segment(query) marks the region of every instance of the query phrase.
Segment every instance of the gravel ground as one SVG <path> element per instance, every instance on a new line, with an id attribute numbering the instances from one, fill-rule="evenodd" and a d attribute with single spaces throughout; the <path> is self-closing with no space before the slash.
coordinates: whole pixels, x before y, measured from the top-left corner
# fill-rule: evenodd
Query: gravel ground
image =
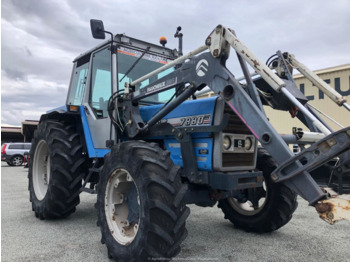
<path id="1" fill-rule="evenodd" d="M 290 222 L 278 231 L 263 235 L 248 233 L 235 229 L 231 223 L 224 219 L 221 211 L 217 208 L 201 208 L 190 204 L 191 214 L 187 222 L 187 226 L 189 233 L 188 238 L 182 243 L 182 252 L 172 260 L 177 261 L 333 261 L 350 261 L 350 221 L 341 221 L 332 226 L 319 219 L 315 210 L 307 205 L 304 200 L 299 199 L 299 206 Z M 30 205 L 27 181 L 27 170 L 22 167 L 9 167 L 2 161 L 1 171 L 1 261 L 92 261 L 108 261 L 106 247 L 100 243 L 100 231 L 96 224 L 96 213 L 94 207 L 96 197 L 85 193 L 81 194 L 81 202 L 74 214 L 67 219 L 52 221 L 41 221 L 35 217 Z"/>

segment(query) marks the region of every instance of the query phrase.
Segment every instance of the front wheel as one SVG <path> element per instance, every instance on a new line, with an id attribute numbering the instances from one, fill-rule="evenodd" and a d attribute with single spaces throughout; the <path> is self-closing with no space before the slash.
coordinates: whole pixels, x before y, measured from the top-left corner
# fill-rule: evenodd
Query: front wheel
<path id="1" fill-rule="evenodd" d="M 262 233 L 274 231 L 288 223 L 292 217 L 292 215 L 297 207 L 296 195 L 288 188 L 282 184 L 278 183 L 278 184 L 273 183 L 270 176 L 271 172 L 278 166 L 265 149 L 259 148 L 257 163 L 257 169 L 263 172 L 264 181 L 263 186 L 259 188 L 247 189 L 241 192 L 241 196 L 236 198 L 232 197 L 227 199 L 220 200 L 218 207 L 222 209 L 226 219 L 228 219 L 237 227 L 248 231 Z"/>
<path id="2" fill-rule="evenodd" d="M 130 141 L 114 147 L 105 157 L 98 187 L 98 223 L 101 228 L 102 238 L 101 242 L 107 246 L 109 257 L 119 261 L 148 261 L 153 258 L 168 259 L 180 253 L 180 243 L 187 237 L 187 231 L 185 227 L 185 222 L 190 212 L 183 201 L 186 188 L 181 182 L 177 167 L 173 165 L 168 152 L 162 150 L 157 145 L 139 141 Z"/>

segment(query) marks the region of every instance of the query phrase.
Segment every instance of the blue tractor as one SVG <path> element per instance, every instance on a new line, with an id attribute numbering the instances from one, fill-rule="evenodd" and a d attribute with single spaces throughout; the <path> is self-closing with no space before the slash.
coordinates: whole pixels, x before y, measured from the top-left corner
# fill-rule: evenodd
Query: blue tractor
<path id="1" fill-rule="evenodd" d="M 328 197 L 311 178 L 310 172 L 335 157 L 346 153 L 350 146 L 350 128 L 333 132 L 306 107 L 307 98 L 296 89 L 283 62 L 288 59 L 285 54 L 276 57 L 274 61 L 278 73 L 273 73 L 270 67 L 261 62 L 235 36 L 233 31 L 220 25 L 208 36 L 204 45 L 186 55 L 182 55 L 182 35 L 179 27 L 175 35 L 179 40 L 179 50 L 166 48 L 164 37 L 159 46 L 121 34 L 114 35 L 104 30 L 103 22 L 96 20 L 90 21 L 93 37 L 104 40 L 106 32 L 112 38 L 75 58 L 69 89 L 65 106 L 42 115 L 33 142 L 30 154 L 29 181 L 30 199 L 34 213 L 39 219 L 55 219 L 67 217 L 76 210 L 81 192 L 97 193 L 98 224 L 101 228 L 102 242 L 107 245 L 109 257 L 119 261 L 142 261 L 150 258 L 169 259 L 180 253 L 180 245 L 187 235 L 185 224 L 191 210 L 185 205 L 213 206 L 217 203 L 226 218 L 237 227 L 254 232 L 272 232 L 289 222 L 297 206 L 297 193 L 323 212 L 328 212 L 327 204 L 321 202 Z M 298 107 L 300 120 L 312 127 L 314 136 L 319 136 L 318 140 L 312 140 L 312 145 L 296 156 L 291 151 L 283 138 L 270 124 L 264 112 L 263 105 L 270 105 L 283 111 Z M 231 46 L 235 49 L 246 80 L 239 82 L 225 66 Z M 209 88 L 215 95 L 209 98 L 196 100 L 198 92 Z M 262 76 L 253 80 L 247 68 L 247 62 Z M 293 136 L 287 138 L 294 143 L 306 144 L 305 140 Z"/>

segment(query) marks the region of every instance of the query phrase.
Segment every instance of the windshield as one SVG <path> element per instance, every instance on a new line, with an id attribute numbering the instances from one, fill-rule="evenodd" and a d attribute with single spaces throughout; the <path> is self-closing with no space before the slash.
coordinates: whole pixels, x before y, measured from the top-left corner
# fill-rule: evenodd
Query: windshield
<path id="1" fill-rule="evenodd" d="M 143 52 L 123 47 L 118 48 L 118 79 L 119 89 L 124 89 L 125 82 L 131 82 L 168 63 L 170 61 L 162 56 L 150 54 L 146 52 L 139 61 L 135 64 L 136 60 L 141 56 Z M 150 96 L 141 101 L 143 102 L 158 103 L 165 103 L 171 98 L 175 91 L 174 88 L 151 96 Z M 155 75 L 136 86 L 136 90 L 141 89 L 150 83 L 174 71 L 173 67 L 168 69 Z M 134 67 L 130 70 L 130 69 L 134 64 Z"/>

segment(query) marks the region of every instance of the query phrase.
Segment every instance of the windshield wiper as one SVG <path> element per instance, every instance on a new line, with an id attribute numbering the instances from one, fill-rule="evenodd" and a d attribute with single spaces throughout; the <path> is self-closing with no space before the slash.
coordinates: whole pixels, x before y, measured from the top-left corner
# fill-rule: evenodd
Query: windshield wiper
<path id="1" fill-rule="evenodd" d="M 124 76 L 123 76 L 119 82 L 121 82 L 133 69 L 143 56 L 149 51 L 150 47 L 151 46 L 148 46 L 141 55 L 132 65 L 127 71 Z"/>

